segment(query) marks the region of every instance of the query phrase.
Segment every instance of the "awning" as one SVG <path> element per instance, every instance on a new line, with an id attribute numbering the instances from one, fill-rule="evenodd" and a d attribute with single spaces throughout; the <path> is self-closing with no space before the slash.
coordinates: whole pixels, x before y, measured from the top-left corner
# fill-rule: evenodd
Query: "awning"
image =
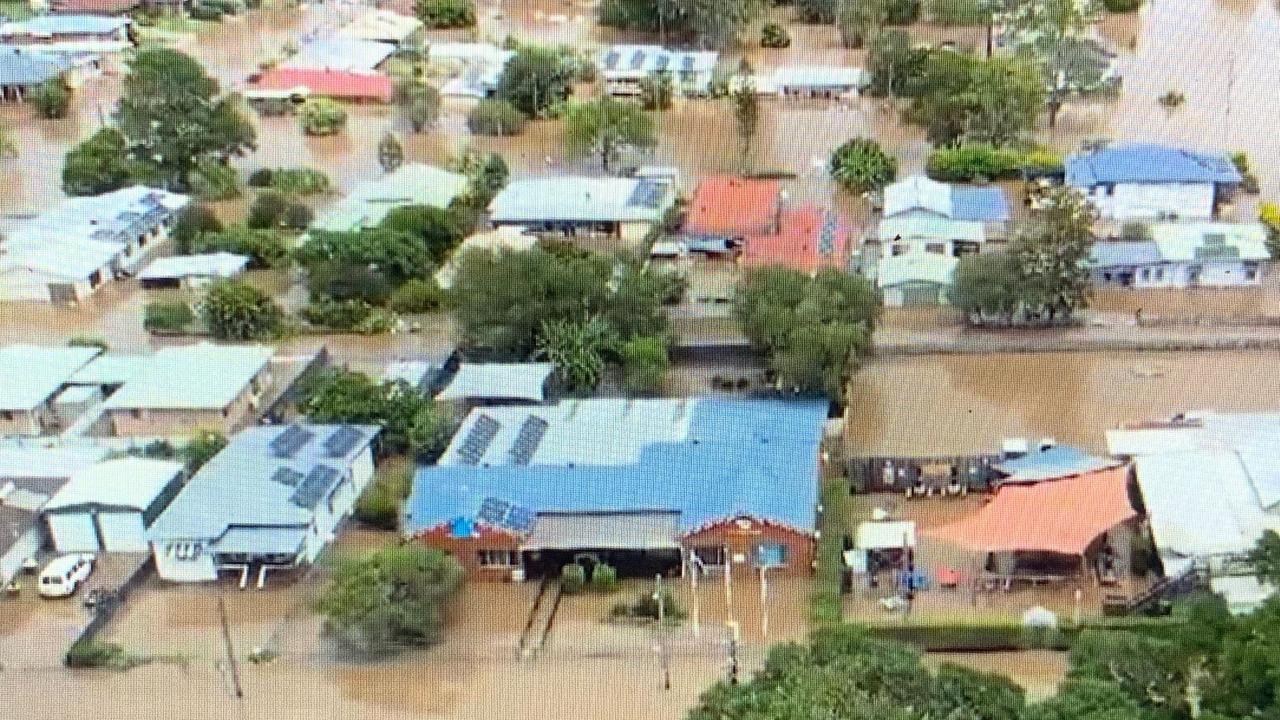
<path id="1" fill-rule="evenodd" d="M 278 555 L 298 553 L 306 536 L 306 529 L 300 528 L 268 527 L 232 527 L 220 538 L 209 546 L 213 552 L 223 554 Z"/>
<path id="2" fill-rule="evenodd" d="M 1003 486 L 991 502 L 973 515 L 954 523 L 926 530 L 926 536 L 953 543 L 980 552 L 1042 551 L 1081 556 L 1094 540 L 1116 526 L 1136 516 L 1129 498 L 1127 486 L 1128 470 L 1126 466 L 1030 486 Z"/>
<path id="3" fill-rule="evenodd" d="M 566 550 L 589 549 L 646 550 L 680 548 L 679 512 L 649 512 L 579 513 L 544 513 L 538 515 L 529 537 L 522 545 L 522 550 Z"/>

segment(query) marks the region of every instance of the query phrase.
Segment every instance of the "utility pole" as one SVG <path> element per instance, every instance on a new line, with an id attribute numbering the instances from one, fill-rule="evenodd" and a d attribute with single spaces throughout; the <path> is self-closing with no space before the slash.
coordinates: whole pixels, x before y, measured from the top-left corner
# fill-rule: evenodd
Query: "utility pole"
<path id="1" fill-rule="evenodd" d="M 737 686 L 739 683 L 739 673 L 738 646 L 740 634 L 740 625 L 736 622 L 732 620 L 726 622 L 726 626 L 729 632 L 728 648 L 729 672 L 729 681 L 732 686 Z"/>
<path id="2" fill-rule="evenodd" d="M 655 590 L 653 596 L 657 603 L 658 617 L 658 652 L 663 673 L 663 686 L 665 690 L 671 690 L 671 681 L 669 651 L 666 639 L 665 612 L 665 596 L 662 589 L 662 574 L 655 574 Z"/>
<path id="3" fill-rule="evenodd" d="M 728 546 L 725 546 L 724 561 L 724 584 L 726 607 L 726 616 L 731 623 L 734 618 L 732 595 L 732 558 Z"/>
<path id="4" fill-rule="evenodd" d="M 700 638 L 700 600 L 698 592 L 698 576 L 701 570 L 701 564 L 696 555 L 691 553 L 688 565 L 692 602 L 691 618 L 692 622 L 692 627 L 695 638 Z"/>

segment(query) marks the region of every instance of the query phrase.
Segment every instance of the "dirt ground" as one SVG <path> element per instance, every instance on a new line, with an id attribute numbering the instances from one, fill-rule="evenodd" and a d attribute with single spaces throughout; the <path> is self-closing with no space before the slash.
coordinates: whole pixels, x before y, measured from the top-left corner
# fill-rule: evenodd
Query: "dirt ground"
<path id="1" fill-rule="evenodd" d="M 1037 353 L 900 357 L 869 361 L 853 378 L 846 439 L 849 456 L 903 456 L 962 455 L 997 451 L 1002 437 L 1050 437 L 1097 452 L 1105 451 L 1105 431 L 1124 423 L 1196 409 L 1255 411 L 1274 409 L 1280 401 L 1280 387 L 1271 381 L 1276 360 L 1274 351 L 1175 353 Z"/>

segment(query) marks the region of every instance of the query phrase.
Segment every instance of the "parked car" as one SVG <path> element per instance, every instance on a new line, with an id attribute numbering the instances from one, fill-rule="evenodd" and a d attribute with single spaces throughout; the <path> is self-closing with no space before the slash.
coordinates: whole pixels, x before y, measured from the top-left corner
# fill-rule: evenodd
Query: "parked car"
<path id="1" fill-rule="evenodd" d="M 39 575 L 38 590 L 41 596 L 54 598 L 71 596 L 92 574 L 94 558 L 91 554 L 73 554 L 59 557 L 50 562 Z"/>

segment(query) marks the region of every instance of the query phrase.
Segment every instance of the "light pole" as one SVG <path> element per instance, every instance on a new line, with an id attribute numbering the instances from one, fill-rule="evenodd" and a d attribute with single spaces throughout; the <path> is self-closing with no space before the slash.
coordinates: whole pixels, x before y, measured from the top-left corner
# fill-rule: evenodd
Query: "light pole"
<path id="1" fill-rule="evenodd" d="M 740 626 L 736 621 L 730 620 L 726 622 L 726 626 L 729 632 L 728 649 L 729 671 L 729 680 L 731 685 L 736 686 L 739 684 L 739 675 L 738 646 L 740 635 Z"/>
<path id="2" fill-rule="evenodd" d="M 663 686 L 665 690 L 671 690 L 671 680 L 669 654 L 665 634 L 665 598 L 662 588 L 662 575 L 658 573 L 655 577 L 655 590 L 652 597 L 657 602 L 658 622 L 658 644 L 657 649 L 663 673 Z"/>
<path id="3" fill-rule="evenodd" d="M 761 621 L 761 632 L 762 638 L 767 638 L 769 622 L 768 591 L 768 585 L 766 567 L 762 564 L 759 569 L 760 573 L 760 594 L 762 614 Z"/>

